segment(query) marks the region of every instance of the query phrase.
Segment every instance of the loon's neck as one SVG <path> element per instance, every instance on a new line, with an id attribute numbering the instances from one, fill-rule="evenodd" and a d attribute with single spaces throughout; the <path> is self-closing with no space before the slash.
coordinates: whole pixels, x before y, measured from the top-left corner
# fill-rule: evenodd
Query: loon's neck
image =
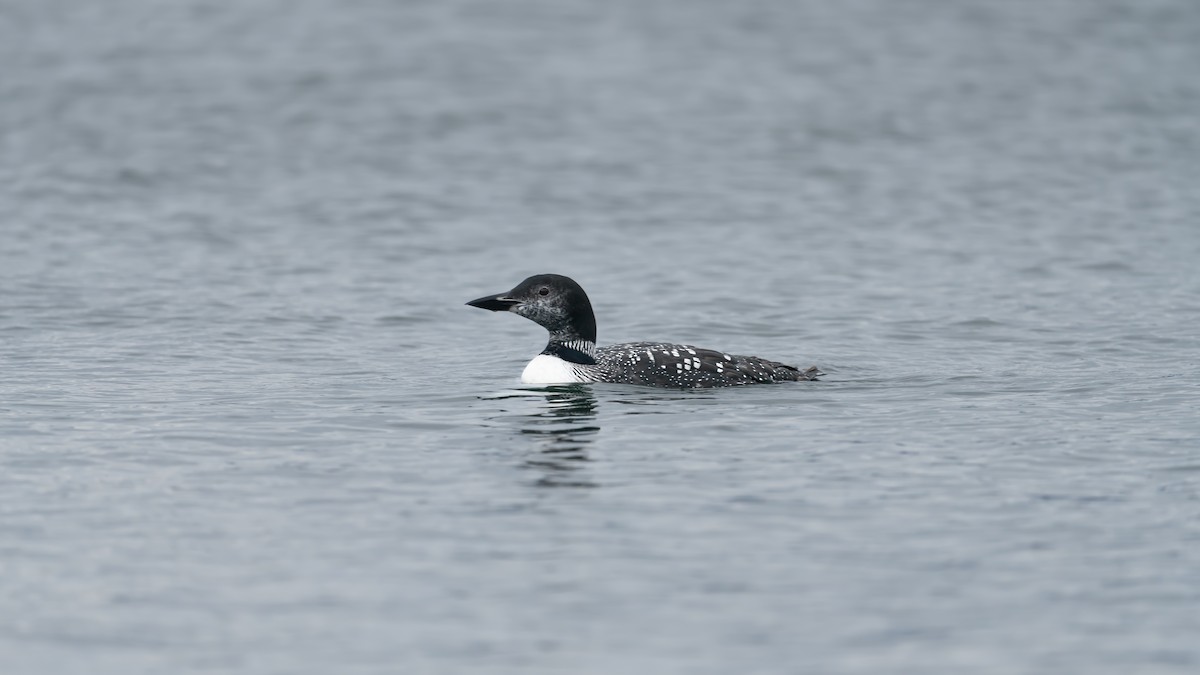
<path id="1" fill-rule="evenodd" d="M 550 322 L 539 321 L 550 333 L 550 342 L 568 343 L 579 342 L 587 342 L 594 346 L 597 340 L 597 332 L 595 316 L 589 300 L 581 289 L 579 295 L 571 299 L 564 314 L 557 316 Z"/>
<path id="2" fill-rule="evenodd" d="M 571 363 L 585 365 L 596 365 L 596 326 L 594 312 L 586 295 L 580 290 L 579 294 L 570 304 L 570 310 L 562 320 L 551 323 L 542 323 L 549 331 L 549 342 L 542 354 L 554 356 Z"/>
<path id="3" fill-rule="evenodd" d="M 555 335 L 552 335 L 548 344 L 541 354 L 554 356 L 571 363 L 586 365 L 596 365 L 596 347 L 593 341 L 578 338 L 570 339 L 562 339 Z"/>

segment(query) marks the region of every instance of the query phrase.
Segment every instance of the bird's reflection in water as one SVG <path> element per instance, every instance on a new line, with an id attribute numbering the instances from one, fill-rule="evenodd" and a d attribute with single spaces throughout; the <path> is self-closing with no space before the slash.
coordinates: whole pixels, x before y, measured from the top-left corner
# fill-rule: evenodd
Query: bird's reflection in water
<path id="1" fill-rule="evenodd" d="M 586 450 L 600 429 L 596 421 L 596 398 L 589 385 L 561 385 L 522 391 L 518 394 L 502 398 L 545 399 L 536 412 L 521 414 L 515 418 L 519 434 L 532 439 L 535 443 L 523 465 L 540 473 L 536 485 L 548 487 L 597 487 L 594 482 L 586 478 L 587 463 L 591 461 Z"/>

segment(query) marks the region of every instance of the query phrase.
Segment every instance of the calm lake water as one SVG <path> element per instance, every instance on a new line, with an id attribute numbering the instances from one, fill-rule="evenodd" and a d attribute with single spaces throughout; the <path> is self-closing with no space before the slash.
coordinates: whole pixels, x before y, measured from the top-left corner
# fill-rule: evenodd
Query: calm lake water
<path id="1" fill-rule="evenodd" d="M 178 0 L 11 0 L 0 6 L 0 665 L 2 673 L 1193 673 L 1200 669 L 1200 9 L 1192 0 L 737 2 Z M 527 389 L 517 375 L 546 339 L 537 325 L 462 304 L 543 271 L 571 275 L 592 294 L 602 343 L 665 339 L 823 368 L 825 381 L 697 392 L 602 385 Z"/>

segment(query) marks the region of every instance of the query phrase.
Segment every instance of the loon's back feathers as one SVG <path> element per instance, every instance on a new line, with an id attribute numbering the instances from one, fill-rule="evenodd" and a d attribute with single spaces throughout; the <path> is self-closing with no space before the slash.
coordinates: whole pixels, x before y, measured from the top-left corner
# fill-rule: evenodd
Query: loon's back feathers
<path id="1" fill-rule="evenodd" d="M 814 367 L 802 371 L 792 366 L 754 356 L 734 355 L 713 350 L 678 344 L 639 342 L 614 345 L 597 349 L 597 365 L 613 378 L 601 381 L 618 381 L 650 386 L 680 388 L 704 388 L 787 381 L 814 380 L 821 372 Z"/>
<path id="2" fill-rule="evenodd" d="M 595 347 L 596 325 L 590 301 L 581 287 L 570 278 L 559 275 L 537 275 L 527 279 L 509 292 L 480 298 L 466 304 L 494 311 L 511 311 L 534 321 L 550 331 L 549 345 L 525 368 L 521 379 L 528 383 L 598 382 L 619 383 L 671 388 L 704 388 L 787 381 L 814 380 L 822 374 L 816 367 L 801 370 L 792 366 L 754 356 L 743 356 L 678 344 L 642 342 Z"/>

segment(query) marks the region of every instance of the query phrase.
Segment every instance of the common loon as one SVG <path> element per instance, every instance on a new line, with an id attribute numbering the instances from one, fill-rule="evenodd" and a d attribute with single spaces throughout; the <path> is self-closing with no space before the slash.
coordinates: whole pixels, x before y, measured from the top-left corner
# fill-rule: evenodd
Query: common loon
<path id="1" fill-rule="evenodd" d="M 523 382 L 531 384 L 551 384 L 585 382 L 621 383 L 670 388 L 706 388 L 786 381 L 812 381 L 822 374 L 815 366 L 804 370 L 758 357 L 735 355 L 686 345 L 649 342 L 626 343 L 602 347 L 596 347 L 596 323 L 590 300 L 578 283 L 563 275 L 544 274 L 529 277 L 510 291 L 469 301 L 467 305 L 493 311 L 509 311 L 529 319 L 546 328 L 550 334 L 547 347 L 527 365 L 521 376 Z"/>

